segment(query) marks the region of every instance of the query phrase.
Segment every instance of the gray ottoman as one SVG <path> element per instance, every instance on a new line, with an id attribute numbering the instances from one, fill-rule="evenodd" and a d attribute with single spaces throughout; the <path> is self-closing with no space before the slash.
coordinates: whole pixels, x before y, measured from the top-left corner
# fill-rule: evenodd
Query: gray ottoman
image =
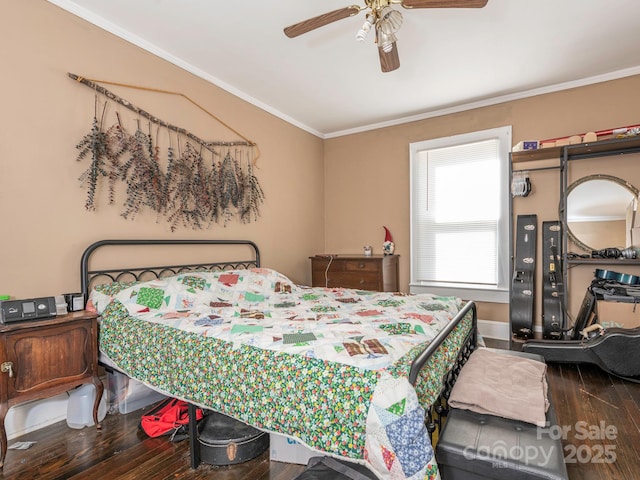
<path id="1" fill-rule="evenodd" d="M 450 409 L 443 429 L 436 445 L 436 457 L 442 480 L 484 480 L 488 479 L 523 480 L 543 479 L 548 480 L 568 480 L 561 441 L 557 436 L 557 429 L 552 432 L 556 435 L 550 435 L 550 427 L 558 424 L 552 404 L 547 411 L 547 427 L 543 428 L 527 423 L 459 409 Z M 514 355 L 541 360 L 541 356 L 511 351 L 503 351 L 508 355 Z"/>

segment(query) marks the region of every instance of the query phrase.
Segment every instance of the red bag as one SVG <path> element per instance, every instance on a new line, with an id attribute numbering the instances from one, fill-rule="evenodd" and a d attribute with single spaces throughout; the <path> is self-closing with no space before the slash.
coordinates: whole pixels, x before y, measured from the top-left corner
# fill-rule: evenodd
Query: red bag
<path id="1" fill-rule="evenodd" d="M 140 426 L 149 437 L 157 437 L 165 435 L 171 435 L 171 440 L 174 441 L 184 438 L 188 435 L 188 426 L 189 422 L 188 413 L 188 406 L 187 402 L 174 398 L 167 398 L 141 417 Z M 202 419 L 204 415 L 202 409 L 196 407 L 196 421 Z"/>

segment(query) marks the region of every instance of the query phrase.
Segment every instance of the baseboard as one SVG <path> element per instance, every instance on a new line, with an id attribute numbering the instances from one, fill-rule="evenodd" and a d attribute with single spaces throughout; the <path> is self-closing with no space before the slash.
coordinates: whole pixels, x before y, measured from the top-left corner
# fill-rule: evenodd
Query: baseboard
<path id="1" fill-rule="evenodd" d="M 485 338 L 489 338 L 508 341 L 510 340 L 510 328 L 508 322 L 502 322 L 491 320 L 482 320 L 478 319 L 478 331 L 481 336 Z"/>
<path id="2" fill-rule="evenodd" d="M 491 320 L 482 320 L 478 319 L 478 330 L 481 336 L 494 339 L 508 341 L 510 340 L 511 336 L 510 326 L 508 322 L 503 322 Z M 539 325 L 534 325 L 534 333 L 542 333 L 542 327 Z"/>

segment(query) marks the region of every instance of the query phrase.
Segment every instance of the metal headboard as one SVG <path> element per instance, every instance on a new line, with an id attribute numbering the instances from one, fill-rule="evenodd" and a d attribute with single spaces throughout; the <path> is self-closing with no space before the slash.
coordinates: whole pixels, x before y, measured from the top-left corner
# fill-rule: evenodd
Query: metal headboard
<path id="1" fill-rule="evenodd" d="M 215 271 L 237 269 L 245 269 L 260 266 L 260 255 L 258 247 L 254 242 L 247 240 L 104 240 L 93 243 L 83 253 L 80 266 L 81 270 L 81 290 L 86 302 L 90 289 L 97 279 L 103 278 L 105 282 L 130 281 L 152 278 L 159 278 L 187 271 L 204 270 Z M 235 245 L 245 245 L 249 247 L 251 254 L 249 259 L 194 263 L 190 264 L 179 264 L 103 269 L 90 269 L 90 259 L 98 248 L 110 246 L 134 246 L 137 245 L 173 245 L 177 246 L 194 245 L 228 246 Z"/>

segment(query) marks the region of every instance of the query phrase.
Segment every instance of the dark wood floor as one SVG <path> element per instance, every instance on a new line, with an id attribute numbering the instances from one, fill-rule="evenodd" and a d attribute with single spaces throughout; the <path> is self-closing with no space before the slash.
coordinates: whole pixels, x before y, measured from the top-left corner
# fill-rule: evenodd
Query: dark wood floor
<path id="1" fill-rule="evenodd" d="M 291 480 L 305 468 L 300 465 L 270 462 L 268 452 L 256 459 L 240 465 L 225 467 L 202 465 L 196 470 L 190 469 L 188 442 L 172 443 L 163 438 L 150 440 L 137 428 L 142 410 L 123 415 L 109 415 L 105 418 L 101 433 L 92 427 L 76 430 L 68 428 L 64 421 L 28 434 L 14 441 L 37 441 L 29 450 L 9 450 L 1 478 L 50 480 L 73 479 L 142 479 Z M 562 435 L 566 458 L 572 463 L 567 464 L 570 480 L 640 480 L 640 384 L 626 382 L 606 374 L 593 366 L 549 365 L 550 392 L 557 412 L 559 424 L 567 431 Z"/>

